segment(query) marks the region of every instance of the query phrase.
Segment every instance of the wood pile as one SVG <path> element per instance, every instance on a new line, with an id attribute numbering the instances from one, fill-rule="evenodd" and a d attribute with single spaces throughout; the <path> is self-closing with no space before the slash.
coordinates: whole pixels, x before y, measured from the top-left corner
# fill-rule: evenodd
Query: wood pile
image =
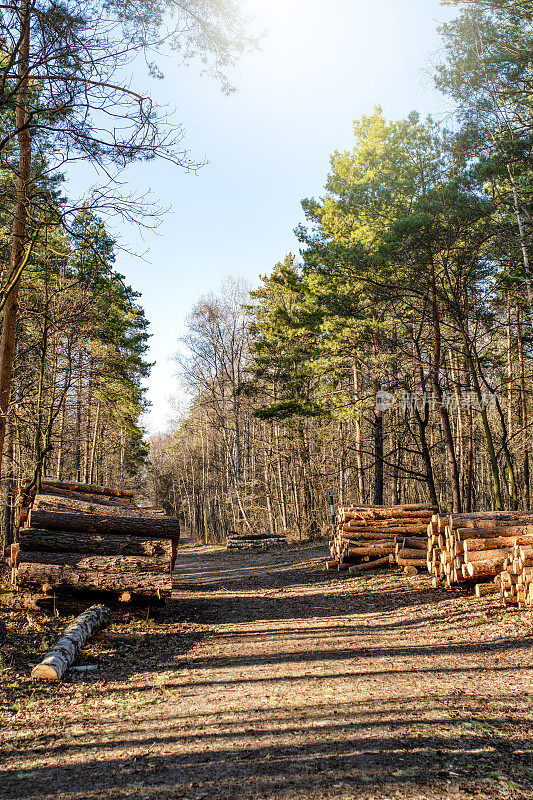
<path id="1" fill-rule="evenodd" d="M 383 564 L 395 562 L 407 569 L 426 567 L 427 535 L 428 523 L 437 509 L 430 504 L 408 504 L 393 506 L 361 506 L 339 507 L 336 519 L 336 525 L 330 544 L 331 559 L 326 563 L 327 569 L 369 568 Z"/>
<path id="2" fill-rule="evenodd" d="M 46 480 L 42 482 L 40 493 L 36 495 L 25 488 L 21 495 L 21 525 L 18 544 L 12 546 L 12 583 L 16 589 L 26 588 L 48 591 L 53 588 L 117 592 L 123 601 L 130 601 L 133 594 L 163 599 L 171 596 L 172 574 L 179 537 L 179 523 L 177 518 L 167 516 L 158 509 L 138 508 L 130 491 L 94 485 Z"/>
<path id="3" fill-rule="evenodd" d="M 533 609 L 533 535 L 523 535 L 518 540 L 514 545 L 511 552 L 507 557 L 504 563 L 503 568 L 495 580 L 501 596 L 505 604 L 516 606 L 521 609 Z M 533 525 L 531 529 L 533 534 Z"/>
<path id="4" fill-rule="evenodd" d="M 227 550 L 233 550 L 254 549 L 265 550 L 272 546 L 281 545 L 286 544 L 286 539 L 282 537 L 265 534 L 240 534 L 235 532 L 231 532 L 227 534 L 226 544 Z"/>
<path id="5" fill-rule="evenodd" d="M 509 557 L 513 558 L 515 547 L 533 547 L 533 515 L 523 512 L 479 512 L 444 516 L 434 515 L 428 525 L 427 546 L 427 567 L 434 580 L 434 586 L 443 583 L 446 587 L 466 584 L 492 582 L 509 564 Z M 478 597 L 490 590 L 479 590 Z"/>

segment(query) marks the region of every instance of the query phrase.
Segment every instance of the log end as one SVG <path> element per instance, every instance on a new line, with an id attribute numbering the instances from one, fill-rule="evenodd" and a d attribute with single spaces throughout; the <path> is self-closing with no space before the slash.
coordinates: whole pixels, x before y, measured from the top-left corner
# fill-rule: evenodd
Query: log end
<path id="1" fill-rule="evenodd" d="M 34 667 L 31 673 L 31 678 L 34 680 L 42 680 L 50 682 L 59 682 L 60 679 L 58 674 L 54 668 L 50 665 L 45 663 L 41 663 Z"/>

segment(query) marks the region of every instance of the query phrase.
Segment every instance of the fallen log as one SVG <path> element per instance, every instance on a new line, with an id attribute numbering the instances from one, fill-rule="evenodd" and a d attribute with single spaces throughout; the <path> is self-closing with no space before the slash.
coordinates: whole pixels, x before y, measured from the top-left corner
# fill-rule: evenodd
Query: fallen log
<path id="1" fill-rule="evenodd" d="M 38 529 L 57 530 L 71 530 L 93 532 L 127 534 L 133 536 L 144 536 L 148 538 L 179 538 L 179 520 L 174 517 L 164 517 L 160 516 L 139 518 L 96 514 L 78 514 L 70 512 L 42 511 L 31 509 L 29 516 L 29 527 Z"/>
<path id="2" fill-rule="evenodd" d="M 139 537 L 116 534 L 104 534 L 81 531 L 38 530 L 31 528 L 22 528 L 18 536 L 22 551 L 91 553 L 103 555 L 158 556 L 165 556 L 169 559 L 173 558 L 173 545 L 171 539 L 143 539 Z"/>
<path id="3" fill-rule="evenodd" d="M 31 674 L 32 679 L 56 682 L 60 681 L 69 667 L 76 661 L 88 640 L 110 622 L 111 614 L 110 609 L 103 605 L 95 605 L 88 609 L 76 618 L 45 656 L 41 663 L 34 667 Z"/>

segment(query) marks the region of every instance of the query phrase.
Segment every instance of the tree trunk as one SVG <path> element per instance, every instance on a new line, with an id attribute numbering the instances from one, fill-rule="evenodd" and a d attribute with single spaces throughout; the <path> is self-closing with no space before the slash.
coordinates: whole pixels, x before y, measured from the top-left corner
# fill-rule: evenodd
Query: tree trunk
<path id="1" fill-rule="evenodd" d="M 443 393 L 440 385 L 439 376 L 442 354 L 440 320 L 437 296 L 435 268 L 433 262 L 430 262 L 430 290 L 431 310 L 434 338 L 433 362 L 431 366 L 431 382 L 436 401 L 438 405 L 450 470 L 451 488 L 453 511 L 460 512 L 462 507 L 460 485 L 460 478 L 452 430 L 449 415 L 443 400 Z"/>
<path id="2" fill-rule="evenodd" d="M 359 495 L 358 499 L 360 503 L 365 503 L 365 494 L 364 477 L 362 453 L 362 440 L 361 425 L 358 413 L 360 398 L 360 372 L 358 362 L 354 362 L 353 370 L 354 386 L 354 399 L 356 407 L 356 413 L 354 418 L 355 436 L 355 456 L 356 464 L 357 486 Z"/>
<path id="3" fill-rule="evenodd" d="M 89 474 L 89 481 L 92 483 L 94 479 L 95 463 L 95 459 L 97 446 L 97 442 L 100 419 L 101 406 L 101 402 L 98 400 L 96 414 L 94 425 L 94 430 L 92 439 L 92 443 L 90 455 Z"/>
<path id="4" fill-rule="evenodd" d="M 16 98 L 15 118 L 18 135 L 18 170 L 16 192 L 10 244 L 10 259 L 6 283 L 7 296 L 4 304 L 0 344 L 0 472 L 10 397 L 19 307 L 18 302 L 22 273 L 27 255 L 25 244 L 27 230 L 28 208 L 30 201 L 32 143 L 27 118 L 29 74 L 31 14 L 30 0 L 20 0 L 20 44 L 18 56 L 18 77 L 19 85 Z"/>
<path id="5" fill-rule="evenodd" d="M 522 429 L 524 433 L 523 438 L 524 450 L 523 463 L 524 499 L 525 509 L 530 510 L 530 484 L 529 451 L 528 443 L 530 435 L 528 428 L 528 420 L 527 397 L 526 389 L 522 327 L 520 307 L 517 304 L 516 314 L 517 316 L 517 336 L 520 376 L 521 414 Z"/>
<path id="6" fill-rule="evenodd" d="M 62 402 L 60 423 L 60 427 L 58 437 L 57 457 L 56 466 L 56 480 L 60 481 L 62 476 L 63 456 L 63 444 L 66 415 L 66 403 L 67 397 L 65 392 Z"/>
<path id="7" fill-rule="evenodd" d="M 82 407 L 83 383 L 83 351 L 80 346 L 78 358 L 78 381 L 76 407 L 76 421 L 74 441 L 75 451 L 75 475 L 78 482 L 82 481 L 81 460 L 81 429 Z"/>

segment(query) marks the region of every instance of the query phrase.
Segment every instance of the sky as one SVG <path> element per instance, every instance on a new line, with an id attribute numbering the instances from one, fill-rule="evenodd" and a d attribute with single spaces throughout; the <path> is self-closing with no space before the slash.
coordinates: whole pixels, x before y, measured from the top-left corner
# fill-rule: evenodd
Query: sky
<path id="1" fill-rule="evenodd" d="M 183 128 L 183 144 L 192 160 L 206 164 L 194 174 L 168 164 L 150 162 L 131 167 L 125 175 L 133 192 L 150 194 L 167 211 L 156 231 L 140 231 L 130 224 L 117 224 L 111 229 L 125 249 L 119 252 L 116 266 L 138 293 L 151 327 L 149 360 L 155 362 L 147 386 L 151 407 L 144 421 L 149 433 L 163 432 L 185 402 L 173 357 L 186 330 L 186 317 L 202 295 L 218 289 L 228 275 L 241 277 L 253 287 L 289 252 L 298 253 L 298 243 L 292 231 L 302 221 L 301 198 L 321 196 L 328 172 L 330 153 L 352 147 L 352 122 L 380 104 L 387 119 L 403 118 L 413 109 L 443 120 L 451 109 L 432 87 L 431 67 L 439 58 L 438 24 L 453 14 L 434 0 L 242 0 L 247 12 L 253 16 L 252 30 L 265 32 L 260 50 L 245 55 L 228 74 L 237 91 L 226 97 L 214 79 L 202 75 L 198 63 L 186 67 L 169 56 L 158 61 L 165 77 L 160 81 L 135 73 L 134 84 L 142 86 L 158 102 L 166 106 Z"/>

